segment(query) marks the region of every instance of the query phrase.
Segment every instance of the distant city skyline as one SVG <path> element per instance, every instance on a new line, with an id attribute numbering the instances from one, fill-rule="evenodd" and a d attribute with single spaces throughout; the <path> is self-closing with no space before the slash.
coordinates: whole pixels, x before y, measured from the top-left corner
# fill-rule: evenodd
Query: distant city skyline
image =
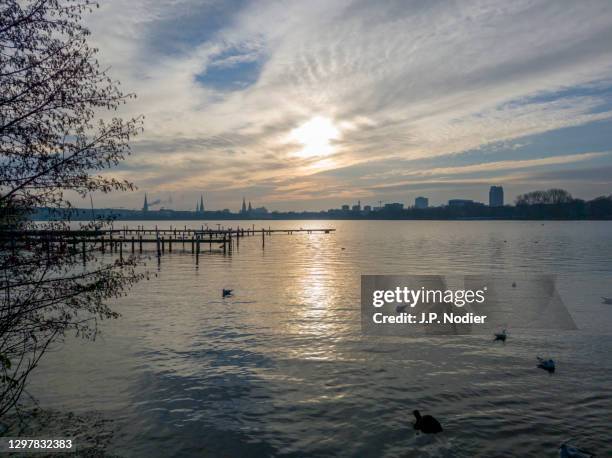
<path id="1" fill-rule="evenodd" d="M 321 211 L 336 210 L 355 212 L 368 211 L 375 211 L 381 208 L 412 208 L 421 209 L 446 206 L 457 207 L 474 204 L 494 207 L 511 206 L 515 205 L 515 198 L 510 201 L 506 201 L 504 187 L 499 185 L 491 185 L 488 189 L 488 199 L 468 199 L 463 196 L 454 196 L 445 202 L 433 203 L 425 196 L 416 196 L 412 202 L 401 198 L 394 201 L 384 201 L 380 200 L 364 204 L 360 199 L 356 201 L 344 201 L 336 207 L 311 209 L 290 208 L 282 209 L 269 208 L 264 205 L 257 207 L 244 195 L 239 208 L 235 209 L 235 205 L 223 207 L 204 206 L 204 194 L 202 193 L 195 207 L 195 213 L 227 211 L 232 213 L 250 215 L 264 215 L 274 211 L 286 212 L 291 211 L 313 211 L 317 212 Z M 146 211 L 163 210 L 192 211 L 192 208 L 180 208 L 162 204 L 163 200 L 157 199 L 150 203 L 146 192 L 141 210 Z M 536 190 L 523 190 L 522 195 Z M 572 196 L 577 199 L 588 200 L 580 196 Z M 130 209 L 124 206 L 118 206 L 117 208 Z M 165 201 L 172 203 L 172 197 Z"/>
<path id="2" fill-rule="evenodd" d="M 142 209 L 110 208 L 72 208 L 70 218 L 78 220 L 89 220 L 93 218 L 111 218 L 119 220 L 237 220 L 244 219 L 249 220 L 300 219 L 366 219 L 370 220 L 391 219 L 427 220 L 468 219 L 493 219 L 500 220 L 533 219 L 537 220 L 556 219 L 577 220 L 581 219 L 606 220 L 612 219 L 612 195 L 598 197 L 594 199 L 581 199 L 573 196 L 565 190 L 556 188 L 545 190 L 527 191 L 516 199 L 515 205 L 504 202 L 504 186 L 494 185 L 489 188 L 489 199 L 488 203 L 470 199 L 454 197 L 441 205 L 430 206 L 428 197 L 416 196 L 413 206 L 402 201 L 390 202 L 378 201 L 377 205 L 364 204 L 360 201 L 342 204 L 338 207 L 308 211 L 298 209 L 278 210 L 270 210 L 264 206 L 256 207 L 244 195 L 240 208 L 236 211 L 226 208 L 205 207 L 202 194 L 194 210 L 190 209 L 152 208 L 153 205 L 162 204 L 159 198 L 150 204 L 145 192 Z M 35 217 L 43 220 L 52 219 L 57 216 L 53 208 L 38 208 Z"/>
<path id="3" fill-rule="evenodd" d="M 486 202 L 488 185 L 503 184 L 507 203 L 525 190 L 559 187 L 586 199 L 612 192 L 612 38 L 612 2 L 531 1 L 495 2 L 348 1 L 285 2 L 214 0 L 209 2 L 137 0 L 128 3 L 109 0 L 87 18 L 94 45 L 100 48 L 100 61 L 138 99 L 122 108 L 120 115 L 145 115 L 144 133 L 133 139 L 133 155 L 108 174 L 131 180 L 140 188 L 140 192 L 93 196 L 98 205 L 140 208 L 145 191 L 164 202 L 171 194 L 174 208 L 192 208 L 202 192 L 214 207 L 234 209 L 244 195 L 271 208 L 312 210 L 340 206 L 344 200 L 409 202 L 422 195 L 436 206 L 456 196 Z"/>

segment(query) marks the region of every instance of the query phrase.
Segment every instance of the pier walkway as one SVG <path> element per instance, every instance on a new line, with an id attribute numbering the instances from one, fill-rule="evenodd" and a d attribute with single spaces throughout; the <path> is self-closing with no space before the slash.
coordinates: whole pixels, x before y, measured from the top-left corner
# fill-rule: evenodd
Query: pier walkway
<path id="1" fill-rule="evenodd" d="M 329 234 L 336 230 L 331 228 L 306 228 L 280 229 L 245 227 L 211 229 L 203 226 L 198 229 L 191 229 L 186 227 L 152 228 L 141 226 L 135 228 L 125 227 L 94 230 L 75 229 L 69 230 L 38 230 L 16 231 L 0 231 L 0 239 L 6 250 L 14 250 L 19 246 L 27 246 L 40 245 L 48 251 L 69 250 L 75 254 L 93 251 L 116 253 L 123 259 L 124 252 L 143 253 L 143 248 L 152 244 L 159 259 L 167 252 L 171 253 L 179 245 L 183 251 L 189 250 L 196 255 L 196 264 L 199 264 L 199 254 L 205 250 L 209 252 L 221 251 L 225 254 L 232 251 L 234 247 L 239 245 L 241 238 L 261 236 L 262 247 L 265 247 L 266 238 L 275 234 L 289 235 L 303 233 L 309 234 L 318 233 Z"/>

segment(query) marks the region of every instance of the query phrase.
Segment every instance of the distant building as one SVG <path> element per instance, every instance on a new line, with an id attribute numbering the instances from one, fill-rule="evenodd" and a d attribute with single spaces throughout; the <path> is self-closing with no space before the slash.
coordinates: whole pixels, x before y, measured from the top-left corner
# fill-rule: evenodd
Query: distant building
<path id="1" fill-rule="evenodd" d="M 360 213 L 361 211 L 361 205 L 359 200 L 358 203 L 358 204 L 353 206 L 352 209 L 353 212 Z"/>
<path id="2" fill-rule="evenodd" d="M 423 209 L 428 208 L 428 198 L 424 197 L 417 197 L 415 200 L 415 208 L 419 209 Z"/>
<path id="3" fill-rule="evenodd" d="M 350 211 L 350 206 L 347 204 L 341 206 L 341 210 L 346 212 Z"/>
<path id="4" fill-rule="evenodd" d="M 504 205 L 504 195 L 502 186 L 491 186 L 489 192 L 489 207 L 500 207 Z"/>
<path id="5" fill-rule="evenodd" d="M 247 210 L 245 198 L 243 195 L 243 199 L 242 206 L 240 212 L 240 214 L 246 214 L 247 212 Z"/>
<path id="6" fill-rule="evenodd" d="M 448 201 L 448 206 L 451 207 L 460 207 L 472 205 L 475 203 L 473 200 L 463 199 L 452 199 Z"/>
<path id="7" fill-rule="evenodd" d="M 262 206 L 262 207 L 253 208 L 250 210 L 249 211 L 250 214 L 255 215 L 267 215 L 268 213 L 268 212 L 267 208 Z"/>
<path id="8" fill-rule="evenodd" d="M 144 202 L 142 210 L 143 212 L 147 212 L 149 209 L 149 207 L 147 199 L 147 195 L 145 192 Z"/>
<path id="9" fill-rule="evenodd" d="M 366 213 L 368 213 L 372 211 L 372 207 L 370 205 L 366 205 L 363 207 L 363 211 Z"/>
<path id="10" fill-rule="evenodd" d="M 384 205 L 384 210 L 389 211 L 396 211 L 403 210 L 404 206 L 404 204 L 402 203 L 388 203 Z"/>
<path id="11" fill-rule="evenodd" d="M 203 201 L 203 195 L 201 195 L 200 202 L 200 206 L 199 211 L 203 213 L 205 210 L 204 204 Z"/>

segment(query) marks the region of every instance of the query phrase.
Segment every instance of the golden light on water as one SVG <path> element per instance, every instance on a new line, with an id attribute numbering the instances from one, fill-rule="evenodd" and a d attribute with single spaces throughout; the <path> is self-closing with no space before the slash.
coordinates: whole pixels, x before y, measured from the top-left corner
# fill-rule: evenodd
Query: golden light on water
<path id="1" fill-rule="evenodd" d="M 304 146 L 302 149 L 295 153 L 296 156 L 306 158 L 321 156 L 327 156 L 334 153 L 335 148 L 332 142 L 340 138 L 340 131 L 329 117 L 316 116 L 290 132 L 289 139 Z"/>

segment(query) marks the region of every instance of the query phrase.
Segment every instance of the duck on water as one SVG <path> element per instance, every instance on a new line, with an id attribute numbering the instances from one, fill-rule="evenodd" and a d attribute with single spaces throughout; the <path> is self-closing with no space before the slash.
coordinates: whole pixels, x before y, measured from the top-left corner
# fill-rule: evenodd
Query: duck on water
<path id="1" fill-rule="evenodd" d="M 574 446 L 568 443 L 561 444 L 559 451 L 559 458 L 592 458 L 596 455 L 592 453 Z"/>
<path id="2" fill-rule="evenodd" d="M 426 434 L 431 434 L 442 433 L 443 429 L 440 423 L 434 417 L 430 415 L 426 415 L 422 416 L 421 415 L 419 410 L 414 410 L 413 413 L 417 421 L 414 424 L 414 429 L 422 432 Z"/>
<path id="3" fill-rule="evenodd" d="M 546 359 L 539 357 L 537 357 L 538 363 L 537 367 L 547 371 L 552 374 L 553 373 L 554 373 L 556 368 L 554 360 L 550 359 Z"/>
<path id="4" fill-rule="evenodd" d="M 498 341 L 505 342 L 507 338 L 507 334 L 506 329 L 503 329 L 502 332 L 494 334 L 494 341 Z"/>

